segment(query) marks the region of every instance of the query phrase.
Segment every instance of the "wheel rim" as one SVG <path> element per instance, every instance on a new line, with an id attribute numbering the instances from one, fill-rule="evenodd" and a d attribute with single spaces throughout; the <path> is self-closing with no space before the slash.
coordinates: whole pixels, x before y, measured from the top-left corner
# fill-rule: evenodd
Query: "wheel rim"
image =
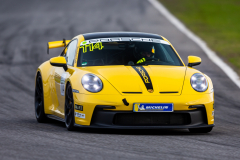
<path id="1" fill-rule="evenodd" d="M 42 80 L 40 75 L 37 76 L 35 91 L 35 113 L 37 118 L 39 118 L 41 114 L 43 105 L 43 93 Z"/>
<path id="2" fill-rule="evenodd" d="M 73 108 L 74 104 L 73 100 L 72 89 L 70 85 L 67 88 L 66 94 L 65 107 L 65 122 L 67 127 L 71 125 L 73 119 L 74 113 L 74 106 Z"/>

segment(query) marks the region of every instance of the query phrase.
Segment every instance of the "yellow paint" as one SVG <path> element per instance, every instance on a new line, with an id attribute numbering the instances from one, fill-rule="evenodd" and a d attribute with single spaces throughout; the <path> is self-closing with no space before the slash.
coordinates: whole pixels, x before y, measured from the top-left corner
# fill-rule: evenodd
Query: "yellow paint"
<path id="1" fill-rule="evenodd" d="M 48 42 L 48 47 L 49 49 L 56 48 L 65 47 L 65 43 L 67 44 L 66 45 L 71 41 L 69 40 L 65 40 L 65 42 L 64 44 L 63 39 L 62 41 L 58 41 Z"/>
<path id="2" fill-rule="evenodd" d="M 137 112 L 138 110 L 138 105 L 141 105 L 136 103 L 134 105 L 134 111 Z"/>
<path id="3" fill-rule="evenodd" d="M 54 57 L 50 59 L 50 63 L 52 64 L 56 63 L 57 64 L 64 64 L 62 65 L 67 64 L 66 59 L 64 57 L 58 56 L 60 57 Z"/>
<path id="4" fill-rule="evenodd" d="M 108 105 L 115 106 L 117 111 L 129 111 L 138 110 L 137 105 L 133 106 L 133 103 L 174 103 L 174 111 L 187 110 L 194 110 L 187 108 L 191 105 L 203 104 L 206 108 L 208 123 L 209 125 L 214 123 L 214 116 L 212 115 L 214 99 L 213 87 L 211 79 L 206 74 L 205 76 L 209 84 L 208 89 L 204 92 L 197 92 L 191 87 L 190 80 L 191 76 L 195 73 L 202 73 L 194 68 L 183 66 L 164 66 L 152 65 L 144 66 L 150 77 L 153 85 L 154 90 L 153 94 L 148 92 L 144 83 L 136 71 L 130 66 L 119 65 L 113 66 L 105 66 L 97 67 L 99 66 L 77 67 L 77 62 L 79 49 L 76 50 L 76 55 L 73 66 L 68 66 L 67 75 L 65 81 L 65 85 L 69 82 L 73 89 L 80 91 L 77 93 L 73 92 L 74 103 L 83 106 L 83 111 L 76 111 L 85 114 L 85 119 L 75 117 L 76 124 L 83 125 L 90 125 L 92 117 L 92 115 L 96 105 Z M 59 94 L 60 90 L 59 83 L 61 79 L 61 75 L 66 72 L 60 67 L 54 67 L 49 63 L 57 63 L 66 64 L 66 61 L 64 57 L 55 57 L 48 61 L 39 66 L 37 72 L 40 72 L 42 76 L 44 97 L 44 109 L 45 113 L 55 115 L 64 118 L 64 111 L 65 95 L 63 96 Z M 81 78 L 88 73 L 96 74 L 103 82 L 103 89 L 97 93 L 92 93 L 85 90 L 81 83 Z M 77 47 L 79 48 L 81 43 L 86 39 L 80 34 L 79 36 L 73 37 L 78 39 Z M 161 94 L 158 92 L 166 92 L 169 91 L 174 91 L 179 92 L 172 94 Z M 189 62 L 194 63 L 200 59 L 190 57 Z M 126 98 L 130 106 L 125 106 L 122 101 L 125 97 Z M 142 94 L 126 94 L 121 92 L 142 92 Z M 169 41 L 164 38 L 163 39 L 171 44 Z M 49 47 L 53 48 L 54 44 Z M 179 56 L 177 52 L 175 53 Z"/>
<path id="5" fill-rule="evenodd" d="M 197 63 L 201 62 L 201 58 L 196 56 L 188 56 L 188 63 Z"/>

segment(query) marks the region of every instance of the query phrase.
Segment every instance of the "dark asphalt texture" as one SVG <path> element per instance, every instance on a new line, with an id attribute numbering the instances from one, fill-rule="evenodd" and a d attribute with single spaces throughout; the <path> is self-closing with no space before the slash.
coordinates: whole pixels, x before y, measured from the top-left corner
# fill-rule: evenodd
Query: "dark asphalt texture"
<path id="1" fill-rule="evenodd" d="M 63 0 L 52 0 L 46 1 L 28 0 L 0 0 L 0 103 L 0 159 L 60 159 L 155 159 L 240 159 L 240 90 L 216 65 L 212 63 L 198 46 L 177 29 L 146 0 L 73 0 L 69 1 Z M 156 33 L 162 35 L 170 40 L 186 64 L 188 54 L 202 57 L 202 65 L 195 67 L 212 78 L 215 94 L 215 126 L 212 132 L 207 134 L 192 134 L 185 130 L 97 130 L 81 129 L 71 132 L 66 129 L 63 123 L 54 121 L 44 124 L 37 123 L 34 112 L 34 78 L 37 67 L 43 62 L 60 54 L 61 50 L 55 49 L 50 51 L 50 55 L 47 55 L 47 42 L 64 38 L 70 39 L 79 34 L 91 32 L 100 32 L 104 31 L 130 31 Z"/>

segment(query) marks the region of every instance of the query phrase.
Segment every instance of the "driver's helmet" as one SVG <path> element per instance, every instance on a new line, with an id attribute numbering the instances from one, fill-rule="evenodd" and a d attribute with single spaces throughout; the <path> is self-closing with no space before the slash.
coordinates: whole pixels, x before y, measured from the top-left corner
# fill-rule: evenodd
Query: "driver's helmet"
<path id="1" fill-rule="evenodd" d="M 135 48 L 137 48 L 136 51 L 136 57 L 137 59 L 146 58 L 154 58 L 155 53 L 155 49 L 153 45 L 151 44 L 152 45 L 146 44 L 142 45 L 140 45 Z"/>

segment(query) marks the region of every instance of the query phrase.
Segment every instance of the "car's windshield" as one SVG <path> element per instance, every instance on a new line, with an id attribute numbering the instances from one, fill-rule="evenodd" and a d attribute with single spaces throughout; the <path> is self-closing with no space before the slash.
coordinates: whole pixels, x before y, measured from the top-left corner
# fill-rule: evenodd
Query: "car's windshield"
<path id="1" fill-rule="evenodd" d="M 78 58 L 78 62 L 77 66 L 92 66 L 115 65 L 164 65 L 183 66 L 183 65 L 179 58 L 174 51 L 171 46 L 167 41 L 157 39 L 141 38 L 137 38 L 121 37 L 123 38 L 116 37 L 118 38 L 113 38 L 95 39 L 83 41 L 80 46 L 80 49 Z"/>

